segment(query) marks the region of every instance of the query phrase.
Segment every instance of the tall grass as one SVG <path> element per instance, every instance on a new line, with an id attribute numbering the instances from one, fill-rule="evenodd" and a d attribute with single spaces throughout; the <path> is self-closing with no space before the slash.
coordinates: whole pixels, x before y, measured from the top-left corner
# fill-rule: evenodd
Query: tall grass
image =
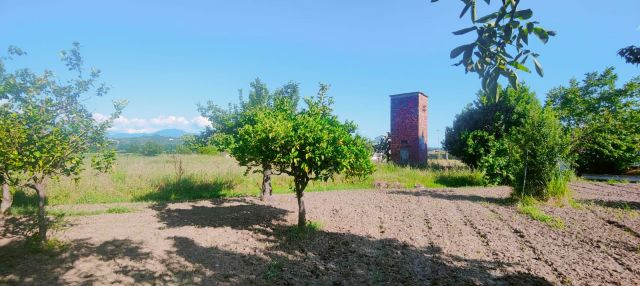
<path id="1" fill-rule="evenodd" d="M 549 197 L 554 198 L 566 198 L 570 197 L 570 193 L 569 182 L 573 179 L 574 175 L 572 171 L 568 170 L 560 171 L 560 170 L 555 172 L 547 186 L 547 192 Z"/>
<path id="2" fill-rule="evenodd" d="M 101 173 L 90 169 L 83 171 L 79 182 L 64 177 L 58 181 L 51 181 L 48 185 L 49 205 L 133 202 L 190 200 L 240 196 L 258 196 L 261 182 L 261 173 L 250 173 L 245 175 L 245 168 L 238 165 L 234 159 L 221 155 L 181 155 L 183 174 L 177 174 L 173 157 L 168 155 L 149 157 L 123 154 L 118 157 L 112 171 L 108 173 Z M 406 188 L 412 188 L 416 185 L 427 187 L 446 187 L 477 186 L 483 184 L 482 173 L 461 167 L 441 169 L 433 168 L 421 169 L 404 167 L 388 164 L 377 164 L 376 172 L 371 176 L 363 180 L 348 179 L 343 176 L 337 176 L 334 181 L 322 182 L 311 182 L 306 191 L 316 191 L 362 189 L 372 189 L 375 182 L 382 181 L 394 183 Z M 34 193 L 27 189 L 20 189 L 15 192 L 14 207 L 36 205 L 37 199 Z M 274 193 L 290 193 L 292 181 L 287 175 L 273 176 L 272 182 Z"/>

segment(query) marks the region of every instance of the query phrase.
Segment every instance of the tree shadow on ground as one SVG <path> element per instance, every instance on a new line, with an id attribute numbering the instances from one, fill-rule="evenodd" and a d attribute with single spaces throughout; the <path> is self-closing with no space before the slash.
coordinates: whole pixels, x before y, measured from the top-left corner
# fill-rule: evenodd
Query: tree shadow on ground
<path id="1" fill-rule="evenodd" d="M 0 216 L 0 238 L 21 237 L 29 237 L 38 230 L 37 218 L 33 215 L 27 215 L 25 216 Z"/>
<path id="2" fill-rule="evenodd" d="M 158 218 L 169 227 L 193 226 L 214 227 L 228 227 L 252 231 L 256 234 L 255 238 L 266 246 L 262 249 L 239 253 L 215 247 L 203 247 L 189 237 L 177 236 L 172 237 L 175 254 L 185 260 L 201 276 L 194 280 L 206 283 L 259 284 L 325 284 L 340 285 L 363 284 L 434 284 L 438 285 L 467 284 L 552 285 L 548 280 L 528 273 L 506 273 L 506 269 L 514 265 L 493 261 L 469 259 L 446 254 L 436 245 L 421 248 L 393 239 L 378 239 L 352 234 L 315 230 L 299 231 L 283 222 L 288 211 L 270 206 L 246 202 L 244 205 L 213 205 L 180 210 L 158 209 Z"/>
<path id="3" fill-rule="evenodd" d="M 436 199 L 440 199 L 454 201 L 466 201 L 480 203 L 484 202 L 489 203 L 500 205 L 511 205 L 516 201 L 510 197 L 497 197 L 483 196 L 472 194 L 467 194 L 439 189 L 437 190 L 421 190 L 417 191 L 411 190 L 402 190 L 392 191 L 389 193 L 402 195 L 423 196 L 430 197 Z"/>
<path id="4" fill-rule="evenodd" d="M 358 285 L 362 284 L 447 285 L 491 284 L 514 285 L 552 285 L 542 277 L 527 273 L 508 271 L 516 265 L 487 260 L 473 259 L 446 254 L 438 245 L 417 246 L 395 239 L 380 239 L 348 233 L 308 229 L 301 231 L 285 223 L 286 210 L 245 200 L 214 201 L 206 206 L 196 206 L 186 209 L 173 209 L 171 205 L 159 205 L 155 207 L 158 219 L 170 229 L 185 226 L 210 227 L 226 227 L 249 231 L 256 245 L 239 243 L 240 247 L 229 249 L 224 243 L 217 246 L 203 246 L 192 238 L 182 235 L 170 237 L 171 249 L 162 255 L 153 254 L 144 249 L 143 242 L 121 239 L 115 239 L 96 244 L 83 240 L 70 241 L 68 250 L 56 255 L 28 253 L 20 250 L 16 243 L 0 248 L 0 284 L 36 284 L 45 285 L 68 284 L 89 285 L 99 283 L 124 284 L 167 284 L 296 285 L 305 284 Z"/>
<path id="5" fill-rule="evenodd" d="M 289 211 L 267 205 L 253 203 L 250 199 L 242 198 L 237 199 L 215 200 L 210 201 L 210 205 L 190 205 L 189 208 L 172 208 L 170 204 L 163 203 L 152 206 L 152 209 L 156 211 L 156 217 L 168 227 L 172 228 L 177 227 L 189 226 L 204 227 L 229 227 L 235 229 L 246 229 L 256 226 L 267 226 L 275 222 L 283 221 L 285 216 Z"/>
<path id="6" fill-rule="evenodd" d="M 96 245 L 84 239 L 69 241 L 66 245 L 54 250 L 36 251 L 25 246 L 25 240 L 15 240 L 5 245 L 0 248 L 0 284 L 6 283 L 10 285 L 55 285 L 68 284 L 91 285 L 102 282 L 98 270 L 93 267 L 83 267 L 82 263 L 88 259 L 92 259 L 104 262 L 110 262 L 119 261 L 120 268 L 114 271 L 125 279 L 116 278 L 114 283 L 129 283 L 134 282 L 139 283 L 153 279 L 155 273 L 144 267 L 140 262 L 151 258 L 151 253 L 142 250 L 142 243 L 126 239 L 115 239 L 106 241 Z M 74 271 L 75 277 L 68 281 L 64 276 L 68 271 Z M 137 262 L 138 266 L 132 263 L 125 262 Z"/>
<path id="7" fill-rule="evenodd" d="M 201 277 L 190 277 L 190 281 L 201 281 L 207 284 L 230 283 L 234 284 L 317 285 L 362 285 L 383 284 L 406 285 L 467 285 L 490 284 L 523 285 L 553 285 L 542 277 L 522 272 L 502 274 L 501 270 L 514 266 L 485 260 L 468 259 L 444 254 L 438 246 L 418 248 L 394 239 L 376 239 L 345 233 L 317 231 L 308 234 L 303 238 L 291 238 L 290 227 L 278 226 L 269 241 L 276 241 L 260 254 L 236 253 L 213 247 L 203 247 L 190 238 L 180 236 L 174 237 L 175 254 L 189 263 Z"/>
<path id="8" fill-rule="evenodd" d="M 38 222 L 36 214 L 26 214 L 28 215 L 16 216 L 0 216 L 0 238 L 10 238 L 14 237 L 23 238 L 31 237 L 38 232 Z M 59 216 L 47 216 L 48 230 L 50 232 L 55 232 L 62 228 L 62 224 L 66 224 L 66 226 L 72 225 L 65 221 L 63 217 Z"/>

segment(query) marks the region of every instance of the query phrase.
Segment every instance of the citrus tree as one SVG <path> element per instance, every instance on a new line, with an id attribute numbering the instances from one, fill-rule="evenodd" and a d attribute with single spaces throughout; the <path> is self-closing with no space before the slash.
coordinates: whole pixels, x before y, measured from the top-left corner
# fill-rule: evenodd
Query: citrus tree
<path id="1" fill-rule="evenodd" d="M 2 200 L 0 204 L 0 213 L 4 213 L 11 207 L 12 201 L 12 197 L 10 191 L 10 185 L 15 184 L 15 180 L 12 179 L 20 165 L 18 148 L 24 138 L 21 135 L 25 133 L 19 131 L 22 126 L 19 123 L 17 117 L 10 108 L 9 99 L 19 92 L 22 88 L 16 78 L 19 74 L 7 72 L 5 66 L 5 62 L 15 56 L 20 56 L 26 54 L 16 47 L 12 46 L 8 48 L 7 55 L 0 58 L 0 163 L 0 183 L 2 186 Z"/>
<path id="2" fill-rule="evenodd" d="M 21 123 L 18 114 L 11 112 L 5 105 L 0 108 L 0 160 L 3 164 L 0 164 L 0 182 L 2 185 L 2 201 L 0 204 L 0 214 L 6 213 L 12 204 L 12 197 L 10 191 L 10 185 L 17 185 L 17 179 L 15 176 L 20 174 L 21 165 L 20 147 L 25 141 L 25 126 Z"/>
<path id="3" fill-rule="evenodd" d="M 267 87 L 259 78 L 250 84 L 249 98 L 245 101 L 241 92 L 238 105 L 230 105 L 226 110 L 212 102 L 199 106 L 200 113 L 212 123 L 212 128 L 205 131 L 201 135 L 207 143 L 225 150 L 243 166 L 247 167 L 247 172 L 261 172 L 263 176 L 261 188 L 261 199 L 265 200 L 272 195 L 271 178 L 273 171 L 273 163 L 279 156 L 277 146 L 283 135 L 277 133 L 283 130 L 279 125 L 283 119 L 295 112 L 299 99 L 299 93 L 298 84 L 291 82 L 270 93 Z"/>
<path id="4" fill-rule="evenodd" d="M 16 70 L 12 76 L 7 79 L 14 88 L 3 90 L 5 101 L 3 105 L 2 120 L 15 124 L 17 128 L 11 131 L 10 137 L 0 138 L 7 143 L 0 146 L 12 146 L 16 148 L 13 152 L 20 155 L 15 158 L 14 171 L 20 173 L 23 178 L 21 184 L 34 189 L 38 196 L 38 238 L 43 242 L 47 240 L 46 204 L 47 200 L 46 182 L 62 176 L 78 176 L 83 167 L 84 160 L 88 152 L 96 152 L 92 159 L 92 166 L 101 171 L 107 171 L 115 158 L 115 152 L 106 136 L 107 129 L 111 126 L 113 120 L 119 116 L 126 103 L 121 101 L 114 102 L 114 111 L 108 120 L 97 122 L 83 103 L 92 94 L 102 96 L 109 90 L 105 85 L 98 82 L 100 71 L 93 68 L 86 76 L 78 42 L 74 43 L 71 49 L 60 54 L 69 72 L 78 75 L 72 79 L 64 81 L 57 78 L 53 72 L 47 70 L 39 75 L 27 69 Z"/>
<path id="5" fill-rule="evenodd" d="M 273 174 L 273 163 L 282 159 L 281 147 L 285 144 L 284 139 L 292 127 L 292 120 L 295 115 L 297 102 L 289 97 L 275 94 L 272 105 L 268 108 L 258 108 L 249 110 L 243 114 L 243 125 L 233 137 L 233 141 L 230 152 L 242 166 L 246 166 L 248 171 L 254 168 L 260 168 L 263 174 L 262 189 L 261 199 L 266 200 L 272 195 L 271 178 Z"/>
<path id="6" fill-rule="evenodd" d="M 366 139 L 356 134 L 356 125 L 352 122 L 341 122 L 332 112 L 333 99 L 327 96 L 328 85 L 321 85 L 317 97 L 305 98 L 306 108 L 296 113 L 282 129 L 283 138 L 278 141 L 279 157 L 274 162 L 277 171 L 290 175 L 294 180 L 293 189 L 299 206 L 298 227 L 304 227 L 306 223 L 306 210 L 304 202 L 304 192 L 310 181 L 328 181 L 338 174 L 344 174 L 348 177 L 362 177 L 371 174 L 374 168 L 370 158 L 372 151 Z"/>

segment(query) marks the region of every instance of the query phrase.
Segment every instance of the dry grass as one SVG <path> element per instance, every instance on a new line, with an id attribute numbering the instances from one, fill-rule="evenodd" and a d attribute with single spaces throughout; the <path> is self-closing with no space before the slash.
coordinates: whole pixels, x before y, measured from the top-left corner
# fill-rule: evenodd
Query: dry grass
<path id="1" fill-rule="evenodd" d="M 112 172 L 102 173 L 89 169 L 83 172 L 78 182 L 65 178 L 49 183 L 49 205 L 161 201 L 176 201 L 224 197 L 251 196 L 258 196 L 261 179 L 261 173 L 245 173 L 245 168 L 240 166 L 231 158 L 221 155 L 212 156 L 204 155 L 179 155 L 178 159 L 182 160 L 181 170 L 176 169 L 175 157 L 168 155 L 150 157 L 122 154 L 118 158 Z M 383 181 L 407 188 L 412 188 L 416 185 L 427 187 L 444 187 L 477 186 L 482 184 L 482 174 L 465 168 L 454 162 L 431 162 L 431 166 L 425 169 L 406 168 L 388 164 L 378 164 L 375 173 L 368 178 L 361 180 L 347 179 L 339 175 L 334 181 L 324 182 L 311 182 L 306 191 L 346 190 L 351 189 L 372 189 L 375 182 Z M 35 204 L 35 195 L 29 190 L 18 190 L 15 194 L 15 207 L 19 208 Z M 288 176 L 283 175 L 272 178 L 274 193 L 285 193 L 290 191 L 292 181 Z"/>

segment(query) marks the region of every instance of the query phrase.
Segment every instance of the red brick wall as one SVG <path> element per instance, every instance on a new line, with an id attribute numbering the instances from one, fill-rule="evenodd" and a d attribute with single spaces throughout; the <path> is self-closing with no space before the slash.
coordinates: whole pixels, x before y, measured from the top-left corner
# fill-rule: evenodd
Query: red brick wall
<path id="1" fill-rule="evenodd" d="M 411 93 L 391 96 L 391 159 L 395 162 L 400 164 L 407 163 L 413 165 L 425 164 L 427 156 L 427 97 L 421 93 Z M 401 157 L 401 152 L 408 152 L 408 161 L 403 161 Z"/>
<path id="2" fill-rule="evenodd" d="M 427 159 L 428 155 L 427 144 L 427 138 L 428 134 L 427 130 L 428 124 L 428 99 L 426 95 L 420 94 L 419 97 L 419 118 L 418 122 L 419 126 L 418 133 L 419 155 L 418 159 L 420 164 L 426 164 Z"/>

